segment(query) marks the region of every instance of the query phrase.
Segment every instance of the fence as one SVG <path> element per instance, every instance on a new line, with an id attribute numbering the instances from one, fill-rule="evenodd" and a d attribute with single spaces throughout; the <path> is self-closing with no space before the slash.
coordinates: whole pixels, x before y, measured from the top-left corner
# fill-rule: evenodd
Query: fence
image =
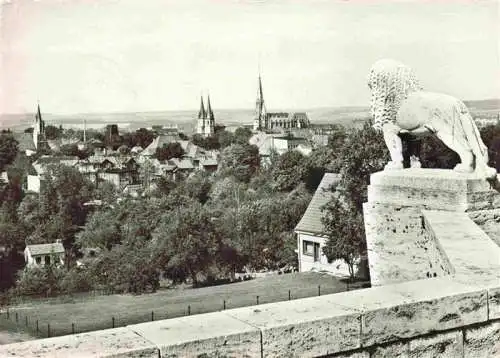
<path id="1" fill-rule="evenodd" d="M 104 329 L 120 327 L 127 325 L 205 313 L 235 308 L 316 296 L 361 288 L 359 284 L 353 287 L 346 283 L 345 289 L 332 289 L 331 287 L 323 288 L 319 285 L 314 289 L 310 287 L 284 290 L 278 288 L 270 293 L 251 296 L 236 296 L 231 298 L 211 297 L 202 297 L 201 301 L 187 300 L 180 302 L 164 302 L 164 309 L 157 306 L 162 303 L 157 301 L 153 310 L 132 311 L 130 307 L 122 312 L 108 315 L 98 314 L 92 318 L 92 313 L 88 313 L 86 317 L 79 317 L 82 319 L 69 320 L 65 317 L 61 317 L 62 320 L 53 318 L 61 316 L 26 308 L 11 308 L 0 313 L 0 318 L 15 324 L 19 329 L 36 337 L 41 338 L 74 334 Z"/>

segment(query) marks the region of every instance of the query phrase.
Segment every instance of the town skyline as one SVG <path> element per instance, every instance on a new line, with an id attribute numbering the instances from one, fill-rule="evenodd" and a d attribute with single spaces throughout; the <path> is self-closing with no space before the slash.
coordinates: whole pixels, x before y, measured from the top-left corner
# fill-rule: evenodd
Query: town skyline
<path id="1" fill-rule="evenodd" d="M 200 95 L 210 95 L 215 109 L 254 109 L 259 72 L 262 78 L 267 108 L 289 110 L 315 108 L 367 107 L 369 99 L 366 77 L 371 64 L 379 58 L 388 57 L 398 59 L 412 66 L 427 90 L 445 92 L 465 100 L 500 99 L 500 71 L 498 27 L 498 5 L 496 1 L 432 3 L 380 1 L 376 3 L 315 1 L 305 5 L 298 2 L 264 1 L 217 2 L 213 1 L 153 1 L 140 5 L 127 0 L 119 1 L 58 3 L 49 0 L 37 2 L 25 1 L 3 3 L 2 42 L 3 57 L 0 113 L 32 113 L 39 99 L 44 111 L 56 114 L 186 111 L 196 110 Z"/>

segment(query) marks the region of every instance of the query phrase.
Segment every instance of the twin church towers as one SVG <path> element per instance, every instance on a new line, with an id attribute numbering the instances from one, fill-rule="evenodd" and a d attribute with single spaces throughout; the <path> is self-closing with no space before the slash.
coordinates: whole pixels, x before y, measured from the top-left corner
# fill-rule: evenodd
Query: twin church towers
<path id="1" fill-rule="evenodd" d="M 204 105 L 203 96 L 201 98 L 200 109 L 198 114 L 197 127 L 196 133 L 204 137 L 208 137 L 214 135 L 215 131 L 215 119 L 213 111 L 211 105 L 210 100 L 210 96 L 208 96 L 207 101 L 207 105 L 206 110 Z"/>

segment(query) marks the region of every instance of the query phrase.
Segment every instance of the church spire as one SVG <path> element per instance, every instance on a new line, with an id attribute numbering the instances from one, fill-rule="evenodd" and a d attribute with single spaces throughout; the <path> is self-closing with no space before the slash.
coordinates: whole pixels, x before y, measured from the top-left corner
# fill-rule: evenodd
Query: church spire
<path id="1" fill-rule="evenodd" d="M 262 106 L 264 103 L 263 91 L 262 86 L 262 82 L 260 73 L 259 72 L 258 83 L 259 81 L 258 85 L 257 102 L 258 103 Z"/>
<path id="2" fill-rule="evenodd" d="M 212 110 L 210 101 L 210 97 L 208 94 L 207 103 L 207 115 L 210 121 L 213 122 L 214 120 L 214 114 Z"/>
<path id="3" fill-rule="evenodd" d="M 259 71 L 258 83 L 258 87 L 256 103 L 256 111 L 254 119 L 254 130 L 262 130 L 263 127 L 265 127 L 265 122 L 266 118 L 263 93 L 261 76 Z"/>
<path id="4" fill-rule="evenodd" d="M 199 111 L 198 115 L 198 119 L 205 119 L 207 115 L 207 114 L 204 107 L 203 96 L 201 96 L 200 110 Z"/>

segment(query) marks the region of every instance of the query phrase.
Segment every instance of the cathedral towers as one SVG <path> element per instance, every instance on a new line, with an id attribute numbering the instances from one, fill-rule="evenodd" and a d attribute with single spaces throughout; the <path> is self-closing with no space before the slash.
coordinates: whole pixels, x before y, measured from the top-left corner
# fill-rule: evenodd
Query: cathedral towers
<path id="1" fill-rule="evenodd" d="M 203 97 L 201 97 L 200 109 L 198 114 L 197 125 L 197 134 L 201 135 L 205 137 L 212 136 L 215 132 L 215 119 L 213 111 L 211 105 L 210 101 L 210 97 L 208 95 L 207 102 L 207 106 L 206 111 L 204 104 Z"/>

